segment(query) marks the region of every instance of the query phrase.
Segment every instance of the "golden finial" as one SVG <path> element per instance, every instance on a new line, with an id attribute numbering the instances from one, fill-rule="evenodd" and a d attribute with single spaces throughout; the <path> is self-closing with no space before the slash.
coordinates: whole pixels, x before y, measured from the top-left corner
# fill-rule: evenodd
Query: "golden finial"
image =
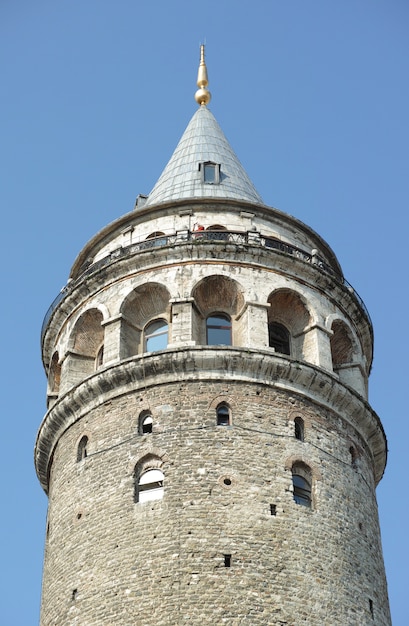
<path id="1" fill-rule="evenodd" d="M 207 105 L 210 101 L 211 95 L 207 88 L 208 82 L 207 70 L 205 62 L 205 46 L 201 44 L 200 49 L 201 53 L 200 58 L 200 62 L 198 71 L 198 75 L 197 84 L 199 88 L 195 94 L 195 99 L 199 105 Z"/>

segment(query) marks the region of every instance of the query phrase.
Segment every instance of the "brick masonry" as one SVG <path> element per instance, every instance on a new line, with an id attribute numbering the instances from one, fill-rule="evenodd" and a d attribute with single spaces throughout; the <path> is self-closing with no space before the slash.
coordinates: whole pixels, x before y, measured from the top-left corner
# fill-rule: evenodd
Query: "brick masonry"
<path id="1" fill-rule="evenodd" d="M 169 384 L 145 390 L 140 388 L 104 403 L 73 424 L 59 439 L 52 465 L 44 579 L 42 624 L 139 624 L 157 626 L 172 624 L 298 624 L 319 625 L 388 624 L 387 600 L 371 459 L 364 442 L 339 416 L 297 396 L 264 385 L 205 381 Z M 165 477 L 165 495 L 161 501 L 142 503 L 134 501 L 135 466 L 149 454 L 159 458 Z M 293 460 L 302 460 L 313 469 L 313 505 L 311 510 L 293 502 L 291 468 Z M 224 400 L 232 410 L 232 426 L 216 426 L 215 407 Z M 138 415 L 148 409 L 153 417 L 153 433 L 138 435 Z M 85 433 L 89 437 L 88 457 L 77 463 L 76 454 L 78 442 Z M 305 442 L 294 439 L 294 416 L 302 416 L 305 422 Z M 351 462 L 350 446 L 360 451 L 357 465 Z M 224 567 L 224 554 L 231 554 L 231 568 Z M 373 601 L 374 619 L 369 611 L 369 600 Z M 271 515 L 270 504 L 276 505 L 276 516 Z"/>

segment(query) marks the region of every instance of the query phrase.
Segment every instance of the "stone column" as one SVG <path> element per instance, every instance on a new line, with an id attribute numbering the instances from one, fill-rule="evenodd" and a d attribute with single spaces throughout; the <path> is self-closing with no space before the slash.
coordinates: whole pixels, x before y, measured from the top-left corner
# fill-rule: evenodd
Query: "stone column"
<path id="1" fill-rule="evenodd" d="M 193 340 L 192 319 L 192 308 L 194 299 L 189 297 L 190 298 L 172 299 L 170 300 L 171 308 L 171 335 L 169 343 L 169 347 L 186 346 L 194 345 L 197 343 Z"/>
<path id="2" fill-rule="evenodd" d="M 264 303 L 249 301 L 237 317 L 237 345 L 255 347 L 263 349 L 269 346 L 268 335 L 268 318 L 267 311 L 270 306 L 268 303 Z"/>
<path id="3" fill-rule="evenodd" d="M 120 337 L 121 331 L 122 315 L 118 315 L 103 321 L 102 324 L 104 328 L 104 345 L 103 366 L 120 360 Z"/>
<path id="4" fill-rule="evenodd" d="M 321 367 L 326 370 L 331 372 L 333 371 L 331 354 L 330 339 L 332 332 L 327 329 L 322 325 L 318 324 L 314 324 L 305 328 L 299 336 L 302 342 L 302 348 L 303 358 L 307 361 Z"/>

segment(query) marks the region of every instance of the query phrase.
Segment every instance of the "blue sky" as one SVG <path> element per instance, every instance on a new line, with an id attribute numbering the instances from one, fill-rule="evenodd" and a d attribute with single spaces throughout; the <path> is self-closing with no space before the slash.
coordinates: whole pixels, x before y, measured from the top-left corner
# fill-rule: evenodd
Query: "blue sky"
<path id="1" fill-rule="evenodd" d="M 34 473 L 32 458 L 36 431 L 45 412 L 46 381 L 40 358 L 39 336 L 42 319 L 48 307 L 66 281 L 74 259 L 88 239 L 109 222 L 132 209 L 137 194 L 150 192 L 195 109 L 194 94 L 200 43 L 206 38 L 210 87 L 213 97 L 210 107 L 266 204 L 290 213 L 314 228 L 334 249 L 348 279 L 363 298 L 371 314 L 375 331 L 375 357 L 370 383 L 370 402 L 382 419 L 389 441 L 389 463 L 378 493 L 384 552 L 394 626 L 406 626 L 409 549 L 407 534 L 408 499 L 404 460 L 407 453 L 405 423 L 407 418 L 406 387 L 408 284 L 407 230 L 409 150 L 409 3 L 405 0 L 273 0 L 143 1 L 135 0 L 2 0 L 0 4 L 1 104 L 0 198 L 2 214 L 1 314 L 2 376 L 2 474 L 4 478 L 0 524 L 2 595 L 0 623 L 9 626 L 34 626 L 38 623 L 46 508 L 47 502 Z"/>

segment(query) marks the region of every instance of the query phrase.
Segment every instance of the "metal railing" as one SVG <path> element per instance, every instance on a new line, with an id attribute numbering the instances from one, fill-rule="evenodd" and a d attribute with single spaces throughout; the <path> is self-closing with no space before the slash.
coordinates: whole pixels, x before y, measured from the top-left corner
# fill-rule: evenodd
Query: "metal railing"
<path id="1" fill-rule="evenodd" d="M 72 290 L 78 284 L 87 276 L 104 267 L 119 260 L 146 250 L 186 243 L 221 242 L 238 245 L 259 246 L 271 250 L 275 250 L 316 266 L 332 277 L 340 284 L 345 286 L 363 310 L 371 326 L 372 322 L 368 311 L 362 299 L 347 280 L 335 271 L 318 255 L 304 250 L 275 238 L 262 236 L 257 232 L 252 231 L 202 230 L 198 231 L 182 230 L 170 235 L 160 235 L 123 247 L 119 247 L 95 263 L 91 261 L 82 265 L 79 270 L 78 276 L 64 287 L 53 301 L 46 313 L 43 322 L 41 332 L 41 343 L 43 341 L 47 325 L 54 311 L 60 303 Z"/>

